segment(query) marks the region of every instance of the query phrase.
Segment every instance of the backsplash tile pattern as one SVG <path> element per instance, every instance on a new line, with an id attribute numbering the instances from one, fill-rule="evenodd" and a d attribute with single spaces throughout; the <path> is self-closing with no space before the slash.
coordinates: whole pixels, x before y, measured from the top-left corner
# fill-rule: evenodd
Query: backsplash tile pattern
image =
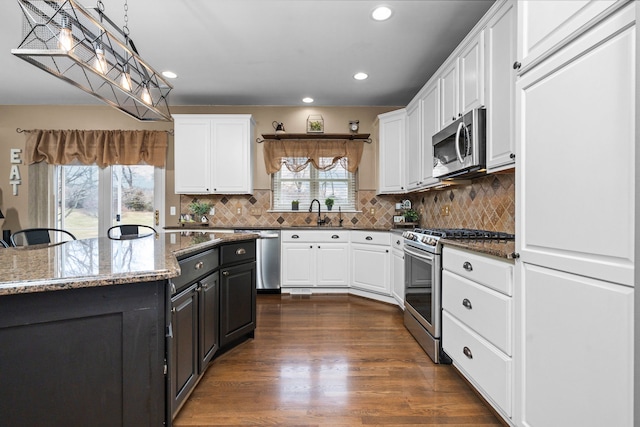
<path id="1" fill-rule="evenodd" d="M 343 226 L 347 228 L 388 229 L 393 228 L 393 217 L 396 213 L 395 203 L 405 199 L 411 200 L 413 208 L 420 213 L 420 227 L 474 228 L 515 233 L 515 175 L 512 171 L 475 179 L 468 184 L 451 187 L 445 189 L 411 193 L 406 195 L 376 195 L 375 191 L 359 191 L 357 196 L 359 212 L 342 212 Z M 271 200 L 271 190 L 256 190 L 253 195 L 223 195 L 181 196 L 181 213 L 189 213 L 187 206 L 194 199 L 210 201 L 215 209 L 215 215 L 209 217 L 209 228 L 236 228 L 306 226 L 315 224 L 317 214 L 308 212 L 308 206 L 301 206 L 299 211 L 284 212 L 280 211 L 270 212 Z M 338 226 L 338 212 L 327 212 L 323 205 L 322 216 L 326 214 L 331 221 L 329 226 Z M 449 205 L 449 215 L 441 215 L 441 209 Z M 167 224 L 167 226 L 178 226 L 177 219 L 175 224 Z"/>

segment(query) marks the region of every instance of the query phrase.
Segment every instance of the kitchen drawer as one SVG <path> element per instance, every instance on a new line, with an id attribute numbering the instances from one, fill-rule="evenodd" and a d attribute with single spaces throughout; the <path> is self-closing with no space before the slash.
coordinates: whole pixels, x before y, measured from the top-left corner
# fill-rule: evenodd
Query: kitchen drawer
<path id="1" fill-rule="evenodd" d="M 442 335 L 443 349 L 453 360 L 454 364 L 475 384 L 486 397 L 504 411 L 508 416 L 512 416 L 512 360 L 485 340 L 465 326 L 445 311 L 443 315 Z"/>
<path id="2" fill-rule="evenodd" d="M 459 275 L 498 291 L 506 295 L 512 296 L 513 290 L 513 264 L 509 262 L 486 256 L 472 252 L 449 247 L 445 245 L 442 256 L 442 265 L 443 269 L 453 272 Z"/>
<path id="3" fill-rule="evenodd" d="M 508 355 L 512 355 L 512 343 L 511 298 L 448 271 L 443 271 L 442 278 L 442 308 L 447 311 L 470 328 L 482 336 Z"/>
<path id="4" fill-rule="evenodd" d="M 224 245 L 220 249 L 220 265 L 226 265 L 252 261 L 256 260 L 256 241 L 254 240 Z"/>
<path id="5" fill-rule="evenodd" d="M 173 278 L 172 282 L 176 290 L 172 289 L 172 294 L 179 292 L 186 286 L 191 284 L 200 278 L 210 273 L 218 267 L 218 248 L 207 250 L 191 256 L 178 260 L 180 266 L 181 272 L 180 276 Z"/>
<path id="6" fill-rule="evenodd" d="M 401 234 L 395 233 L 390 233 L 391 244 L 393 249 L 396 250 L 403 252 L 404 248 L 404 239 Z"/>
<path id="7" fill-rule="evenodd" d="M 300 243 L 313 242 L 334 242 L 349 243 L 349 232 L 344 230 L 282 230 L 281 237 L 282 242 L 296 242 Z"/>
<path id="8" fill-rule="evenodd" d="M 390 246 L 390 232 L 376 232 L 360 230 L 352 230 L 351 233 L 351 241 L 354 243 L 372 244 Z"/>

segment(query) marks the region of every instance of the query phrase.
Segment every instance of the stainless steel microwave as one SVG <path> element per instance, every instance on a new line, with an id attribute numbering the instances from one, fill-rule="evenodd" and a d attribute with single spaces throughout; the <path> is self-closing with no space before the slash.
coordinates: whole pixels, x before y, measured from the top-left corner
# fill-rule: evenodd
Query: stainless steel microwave
<path id="1" fill-rule="evenodd" d="M 471 111 L 457 119 L 432 137 L 434 160 L 433 176 L 437 178 L 444 178 L 463 177 L 484 171 L 486 164 L 486 108 L 479 108 Z"/>

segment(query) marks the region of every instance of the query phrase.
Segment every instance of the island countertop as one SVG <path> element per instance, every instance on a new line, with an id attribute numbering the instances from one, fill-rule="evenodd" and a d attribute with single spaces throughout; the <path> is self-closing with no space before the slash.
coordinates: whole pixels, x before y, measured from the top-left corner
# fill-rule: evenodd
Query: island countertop
<path id="1" fill-rule="evenodd" d="M 76 288 L 104 286 L 169 279 L 180 274 L 178 259 L 220 244 L 257 238 L 257 234 L 237 233 L 218 233 L 205 231 L 181 230 L 161 232 L 156 236 L 149 236 L 137 239 L 123 240 L 112 240 L 105 237 L 77 240 L 50 246 L 38 246 L 0 249 L 0 296 L 13 294 L 51 291 Z"/>

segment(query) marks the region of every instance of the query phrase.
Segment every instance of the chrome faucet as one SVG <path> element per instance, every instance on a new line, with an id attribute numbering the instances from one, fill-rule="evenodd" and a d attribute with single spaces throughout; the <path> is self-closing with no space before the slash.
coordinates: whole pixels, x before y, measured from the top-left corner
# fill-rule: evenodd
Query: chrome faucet
<path id="1" fill-rule="evenodd" d="M 327 221 L 326 220 L 321 218 L 321 204 L 319 200 L 317 199 L 313 199 L 311 202 L 309 209 L 309 212 L 312 212 L 313 208 L 313 203 L 316 202 L 318 203 L 318 212 L 317 225 L 319 226 L 325 223 Z"/>

